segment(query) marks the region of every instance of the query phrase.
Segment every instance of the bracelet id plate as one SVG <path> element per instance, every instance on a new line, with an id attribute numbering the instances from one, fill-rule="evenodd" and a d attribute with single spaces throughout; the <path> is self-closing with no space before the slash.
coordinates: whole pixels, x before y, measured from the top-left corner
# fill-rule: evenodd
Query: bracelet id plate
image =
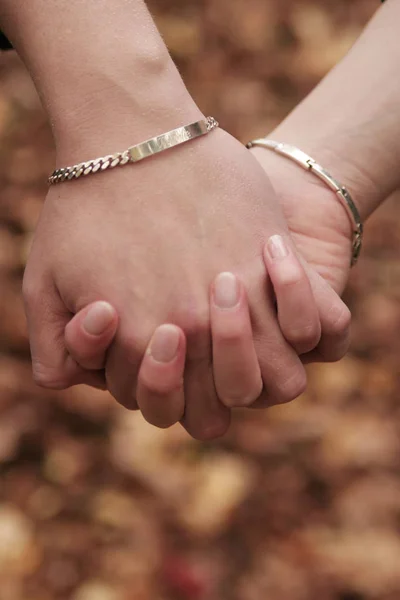
<path id="1" fill-rule="evenodd" d="M 207 134 L 219 126 L 218 122 L 212 117 L 207 118 L 175 129 L 150 139 L 131 147 L 124 151 L 109 155 L 70 166 L 57 169 L 52 173 L 48 179 L 49 185 L 52 185 L 76 179 L 120 166 L 124 166 L 130 163 L 135 163 L 172 148 L 180 145 Z"/>

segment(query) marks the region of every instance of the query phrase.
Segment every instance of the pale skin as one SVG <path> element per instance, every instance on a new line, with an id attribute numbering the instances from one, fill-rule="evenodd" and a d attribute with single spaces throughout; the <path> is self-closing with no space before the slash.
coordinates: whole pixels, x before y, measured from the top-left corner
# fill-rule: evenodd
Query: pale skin
<path id="1" fill-rule="evenodd" d="M 349 313 L 334 291 L 341 292 L 347 279 L 350 250 L 350 225 L 343 209 L 332 195 L 282 158 L 255 149 L 254 156 L 221 130 L 188 148 L 147 163 L 136 170 L 134 191 L 129 168 L 50 190 L 27 268 L 25 287 L 35 379 L 47 387 L 63 387 L 80 382 L 99 384 L 99 369 L 105 368 L 107 386 L 120 403 L 133 407 L 136 401 L 149 422 L 166 427 L 179 419 L 195 438 L 208 439 L 226 432 L 232 405 L 265 405 L 294 399 L 306 386 L 302 360 L 339 358 L 347 349 Z M 58 166 L 122 149 L 153 134 L 202 117 L 179 78 L 141 1 L 114 2 L 111 16 L 103 3 L 96 0 L 96 19 L 92 19 L 92 3 L 56 2 L 48 12 L 45 0 L 33 0 L 28 4 L 1 0 L 0 22 L 27 64 L 39 90 L 53 126 Z M 300 145 L 349 186 L 365 218 L 399 183 L 392 167 L 399 155 L 396 115 L 388 116 L 387 102 L 398 105 L 400 89 L 395 76 L 398 59 L 395 25 L 400 15 L 398 3 L 390 2 L 379 13 L 349 56 L 274 133 L 275 138 Z M 100 337 L 84 330 L 84 317 L 99 298 L 108 302 L 99 307 L 109 314 L 109 321 Z M 118 53 L 108 50 L 99 67 L 100 40 L 105 27 L 119 33 Z M 369 60 L 369 52 L 382 68 L 355 81 L 354 75 Z M 270 252 L 277 234 L 286 243 L 287 257 L 273 260 Z M 233 289 L 235 280 L 239 294 L 234 306 L 221 308 L 216 300 Z M 167 361 L 156 360 L 156 334 L 161 334 L 164 360 L 175 343 L 175 356 Z M 128 34 L 134 18 L 134 27 L 146 33 L 144 45 Z M 265 265 L 274 285 L 279 314 L 266 284 Z M 311 309 L 298 311 L 304 317 L 293 323 L 293 301 Z M 283 205 L 286 222 L 265 174 L 269 176 Z M 340 107 L 337 120 L 332 119 L 330 106 Z M 345 84 L 348 95 L 335 94 Z M 236 379 L 238 364 L 246 366 Z M 103 351 L 114 338 L 106 358 Z M 77 60 L 84 53 L 88 61 Z M 220 271 L 232 273 L 216 277 Z"/>

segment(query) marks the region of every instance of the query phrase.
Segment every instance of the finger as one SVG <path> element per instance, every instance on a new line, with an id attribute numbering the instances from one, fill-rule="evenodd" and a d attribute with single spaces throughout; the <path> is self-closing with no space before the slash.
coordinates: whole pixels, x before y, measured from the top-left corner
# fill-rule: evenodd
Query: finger
<path id="1" fill-rule="evenodd" d="M 321 326 L 321 338 L 317 347 L 311 352 L 302 356 L 303 363 L 314 362 L 334 362 L 340 360 L 347 352 L 350 344 L 351 334 L 351 313 L 346 305 L 325 279 L 324 279 L 312 269 L 310 269 L 309 277 L 315 299 L 318 307 Z"/>
<path id="2" fill-rule="evenodd" d="M 118 316 L 116 311 L 109 303 L 102 301 L 98 301 L 89 305 L 76 314 L 67 325 L 65 329 L 65 345 L 70 354 L 81 367 L 88 370 L 96 370 L 104 367 L 107 350 L 115 335 L 118 324 Z"/>
<path id="3" fill-rule="evenodd" d="M 231 410 L 222 404 L 217 395 L 214 384 L 212 366 L 209 359 L 204 359 L 203 361 L 187 362 L 185 372 L 184 386 L 185 396 L 185 413 L 181 423 L 190 435 L 194 438 L 201 441 L 209 441 L 223 436 L 227 431 L 229 427 L 231 419 Z"/>
<path id="4" fill-rule="evenodd" d="M 83 369 L 78 365 L 76 365 L 77 369 L 77 373 L 79 373 L 76 378 L 76 383 L 70 385 L 84 384 L 97 389 L 102 390 L 107 390 L 107 385 L 104 370 L 89 371 L 85 369 Z"/>
<path id="5" fill-rule="evenodd" d="M 158 427 L 164 428 L 169 427 L 183 418 L 184 406 L 183 377 L 186 353 L 186 341 L 183 331 L 175 325 L 165 324 L 156 329 L 145 354 L 139 371 L 136 395 L 138 405 L 145 419 L 150 423 Z"/>
<path id="6" fill-rule="evenodd" d="M 256 401 L 256 405 L 269 406 L 289 402 L 302 394 L 306 387 L 307 379 L 304 367 L 296 352 L 284 337 L 277 320 L 276 308 L 274 302 L 274 293 L 269 279 L 266 274 L 265 265 L 261 255 L 259 261 L 250 268 L 246 265 L 247 275 L 245 275 L 246 286 L 248 290 L 251 321 L 252 321 L 254 342 L 264 384 L 264 388 L 260 398 Z"/>
<path id="7" fill-rule="evenodd" d="M 136 392 L 139 372 L 146 349 L 150 343 L 151 333 L 156 329 L 156 324 L 147 322 L 143 319 L 136 322 L 132 321 L 132 315 L 120 315 L 118 331 L 108 350 L 105 369 L 107 388 L 116 400 L 116 401 L 129 410 L 138 410 L 138 406 L 136 398 Z"/>
<path id="8" fill-rule="evenodd" d="M 184 382 L 185 404 L 185 413 L 181 423 L 190 435 L 197 440 L 206 441 L 220 437 L 226 433 L 230 424 L 231 412 L 219 399 L 216 392 L 213 375 L 209 298 L 205 295 L 203 304 L 194 320 L 195 324 L 186 323 L 184 330 L 186 334 L 187 346 L 187 353 Z"/>
<path id="9" fill-rule="evenodd" d="M 40 282 L 24 277 L 23 294 L 27 318 L 32 360 L 32 372 L 34 380 L 39 386 L 50 389 L 64 389 L 79 384 L 85 384 L 105 390 L 105 378 L 102 372 L 96 373 L 83 369 L 68 352 L 65 345 L 65 328 L 71 318 L 71 314 L 62 301 L 51 278 Z"/>
<path id="10" fill-rule="evenodd" d="M 258 398 L 261 393 L 263 386 L 260 369 L 253 341 L 253 336 L 246 293 L 240 281 L 234 274 L 226 272 L 219 274 L 212 287 L 210 306 L 212 338 L 214 382 L 218 396 L 222 403 L 230 408 L 250 405 Z"/>
<path id="11" fill-rule="evenodd" d="M 266 267 L 273 286 L 276 298 L 279 324 L 284 337 L 292 346 L 299 355 L 309 352 L 318 345 L 321 335 L 320 317 L 308 276 L 297 257 L 291 246 L 283 236 L 275 235 L 270 237 L 264 249 L 264 258 Z"/>

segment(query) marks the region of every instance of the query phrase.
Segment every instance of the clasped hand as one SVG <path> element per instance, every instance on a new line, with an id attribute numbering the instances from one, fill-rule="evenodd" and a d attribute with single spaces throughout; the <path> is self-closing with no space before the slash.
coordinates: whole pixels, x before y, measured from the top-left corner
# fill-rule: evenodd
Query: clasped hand
<path id="1" fill-rule="evenodd" d="M 39 223 L 25 275 L 24 294 L 28 318 L 34 378 L 39 385 L 58 389 L 81 383 L 108 388 L 117 401 L 131 409 L 139 408 L 150 423 L 163 428 L 180 421 L 190 434 L 197 439 L 210 439 L 224 434 L 229 426 L 231 408 L 242 406 L 261 408 L 295 399 L 306 387 L 305 363 L 314 360 L 337 360 L 347 351 L 350 313 L 336 292 L 340 292 L 347 277 L 350 252 L 349 227 L 343 210 L 328 191 L 308 185 L 303 175 L 271 158 L 252 153 L 221 129 L 197 141 L 134 166 L 64 184 L 50 189 Z"/>

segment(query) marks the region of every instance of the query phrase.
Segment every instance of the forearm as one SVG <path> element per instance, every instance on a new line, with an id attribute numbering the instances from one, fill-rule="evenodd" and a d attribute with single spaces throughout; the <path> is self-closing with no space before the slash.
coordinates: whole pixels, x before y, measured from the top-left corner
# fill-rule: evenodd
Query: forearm
<path id="1" fill-rule="evenodd" d="M 199 111 L 191 99 L 142 0 L 84 0 L 32 0 L 28 2 L 15 0 L 0 0 L 0 24 L 29 69 L 50 118 L 57 142 L 62 139 L 63 159 L 84 159 L 90 152 L 112 152 L 116 143 L 129 145 L 193 118 L 199 116 Z M 99 136 L 109 139 L 110 148 L 99 147 Z M 77 146 L 86 155 L 76 156 Z"/>
<path id="2" fill-rule="evenodd" d="M 273 133 L 276 139 L 297 145 L 313 156 L 352 190 L 364 220 L 395 189 L 400 186 L 400 79 L 399 75 L 400 53 L 400 2 L 388 0 L 375 16 L 347 56 L 329 74 L 319 85 L 289 116 Z"/>

